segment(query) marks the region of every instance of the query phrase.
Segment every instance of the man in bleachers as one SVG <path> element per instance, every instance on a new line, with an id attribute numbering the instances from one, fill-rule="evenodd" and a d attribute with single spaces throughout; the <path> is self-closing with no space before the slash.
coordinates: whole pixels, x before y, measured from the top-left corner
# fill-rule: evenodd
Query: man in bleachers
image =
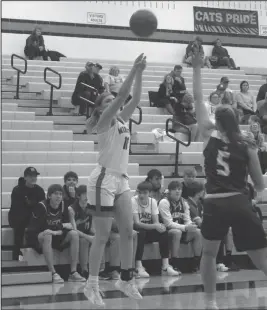
<path id="1" fill-rule="evenodd" d="M 267 134 L 267 77 L 266 79 L 266 83 L 261 86 L 258 93 L 256 101 L 257 101 L 257 105 L 258 115 L 259 116 L 261 120 L 261 124 L 262 132 L 265 134 Z"/>
<path id="2" fill-rule="evenodd" d="M 27 167 L 24 172 L 24 177 L 19 178 L 17 186 L 12 190 L 11 199 L 11 205 L 10 210 L 8 214 L 9 225 L 13 228 L 14 236 L 14 246 L 12 254 L 12 260 L 22 260 L 23 258 L 21 250 L 23 243 L 25 229 L 28 225 L 33 207 L 39 202 L 45 199 L 45 194 L 44 190 L 40 186 L 36 184 L 39 173 L 34 167 Z"/>
<path id="3" fill-rule="evenodd" d="M 27 38 L 26 43 L 24 50 L 25 55 L 29 57 L 29 60 L 32 60 L 37 57 L 42 56 L 43 58 L 43 60 L 47 61 L 48 60 L 48 56 L 47 52 L 45 48 L 44 39 L 42 35 L 42 30 L 40 26 L 36 26 L 31 35 Z"/>
<path id="4" fill-rule="evenodd" d="M 199 50 L 202 56 L 203 60 L 203 66 L 205 65 L 209 68 L 211 68 L 211 63 L 210 65 L 209 57 L 205 57 L 205 55 L 204 50 L 202 45 L 203 41 L 201 37 L 197 36 L 194 41 L 190 42 L 189 43 L 186 49 L 185 62 L 186 63 L 190 65 L 192 65 L 192 55 L 194 54 L 195 50 Z"/>
<path id="5" fill-rule="evenodd" d="M 79 107 L 79 115 L 85 115 L 86 113 L 86 102 L 79 97 L 81 96 L 93 102 L 94 102 L 98 94 L 93 91 L 90 91 L 88 87 L 81 85 L 81 83 L 87 84 L 88 85 L 94 87 L 98 93 L 104 92 L 103 91 L 103 80 L 100 76 L 99 74 L 95 74 L 94 72 L 95 64 L 91 62 L 87 62 L 85 68 L 86 70 L 81 72 L 78 77 L 74 91 L 72 95 L 72 104 L 77 107 Z"/>
<path id="6" fill-rule="evenodd" d="M 53 283 L 63 283 L 64 281 L 55 270 L 53 260 L 53 249 L 60 251 L 70 246 L 70 258 L 71 272 L 67 281 L 76 282 L 86 282 L 85 278 L 81 277 L 76 270 L 78 261 L 79 251 L 79 236 L 77 231 L 73 230 L 72 224 L 69 221 L 68 208 L 64 206 L 63 197 L 63 189 L 61 185 L 57 184 L 49 186 L 46 199 L 34 206 L 26 236 L 29 246 L 36 250 L 39 254 L 43 253 L 49 270 L 52 274 L 52 279 Z"/>
<path id="7" fill-rule="evenodd" d="M 183 69 L 181 65 L 175 65 L 174 69 L 167 75 L 170 76 L 171 76 L 174 82 L 173 83 L 173 95 L 177 100 L 178 104 L 182 99 L 186 91 L 185 79 L 180 75 L 182 75 L 182 71 Z"/>
<path id="8" fill-rule="evenodd" d="M 64 176 L 63 196 L 64 203 L 66 207 L 67 207 L 74 203 L 77 197 L 76 193 L 78 181 L 78 176 L 75 172 L 71 171 L 68 171 Z"/>
<path id="9" fill-rule="evenodd" d="M 147 177 L 145 181 L 150 182 L 152 186 L 152 189 L 150 193 L 150 197 L 153 198 L 158 202 L 162 197 L 163 190 L 162 186 L 163 182 L 163 177 L 162 173 L 158 170 L 156 169 L 152 169 L 147 173 Z"/>
<path id="10" fill-rule="evenodd" d="M 201 234 L 200 229 L 198 229 L 196 224 L 192 222 L 190 215 L 190 209 L 188 203 L 181 197 L 182 193 L 182 184 L 177 181 L 171 181 L 168 186 L 168 192 L 165 198 L 162 199 L 159 203 L 159 209 L 160 215 L 167 230 L 171 241 L 172 247 L 171 251 L 172 255 L 172 263 L 179 271 L 178 261 L 179 255 L 180 243 L 188 244 L 191 243 L 192 245 L 194 256 L 194 262 L 192 268 L 192 272 L 196 272 L 199 268 L 200 258 L 202 249 Z"/>
<path id="11" fill-rule="evenodd" d="M 187 199 L 188 199 L 188 186 L 190 186 L 190 184 L 194 182 L 197 176 L 197 172 L 195 168 L 193 167 L 189 167 L 185 169 L 183 174 L 182 189 L 182 198 Z"/>

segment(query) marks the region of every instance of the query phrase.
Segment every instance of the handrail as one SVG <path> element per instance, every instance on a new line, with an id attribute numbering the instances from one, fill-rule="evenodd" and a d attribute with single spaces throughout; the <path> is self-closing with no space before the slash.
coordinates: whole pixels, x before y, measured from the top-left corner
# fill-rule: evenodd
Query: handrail
<path id="1" fill-rule="evenodd" d="M 175 169 L 173 175 L 173 176 L 178 177 L 178 168 L 179 150 L 179 145 L 181 144 L 187 147 L 191 144 L 191 132 L 189 128 L 185 125 L 177 121 L 172 120 L 174 119 L 169 118 L 166 122 L 166 135 L 170 138 L 176 141 L 176 145 L 175 164 Z M 177 138 L 169 133 L 170 131 L 169 126 L 170 122 L 175 123 L 182 127 L 188 131 L 188 139 L 187 143 Z"/>
<path id="2" fill-rule="evenodd" d="M 47 66 L 44 70 L 44 82 L 49 85 L 51 86 L 50 97 L 50 105 L 48 113 L 47 111 L 47 116 L 51 116 L 53 115 L 52 111 L 53 97 L 53 88 L 60 89 L 62 85 L 62 77 L 60 73 L 48 67 Z M 52 83 L 47 80 L 47 71 L 50 71 L 54 73 L 59 76 L 59 81 L 58 86 Z"/>
<path id="3" fill-rule="evenodd" d="M 129 120 L 129 130 L 131 134 L 132 131 L 132 123 L 136 123 L 134 124 L 139 125 L 142 123 L 142 108 L 138 106 L 136 107 L 139 111 L 139 120 L 137 121 L 131 118 Z"/>
<path id="4" fill-rule="evenodd" d="M 87 103 L 86 108 L 86 117 L 88 120 L 89 116 L 89 106 L 93 106 L 92 107 L 96 104 L 94 102 L 80 95 L 79 98 L 86 102 Z M 85 83 L 81 82 L 80 83 L 79 85 L 81 85 L 85 87 L 89 88 L 90 91 L 96 96 L 98 96 L 98 90 L 95 88 Z"/>
<path id="5" fill-rule="evenodd" d="M 11 57 L 11 67 L 15 70 L 17 71 L 17 78 L 16 93 L 16 97 L 15 95 L 14 99 L 19 99 L 19 87 L 20 77 L 20 73 L 22 74 L 26 74 L 28 65 L 27 64 L 27 59 L 24 58 L 16 54 L 12 54 Z M 14 57 L 16 57 L 24 61 L 24 69 L 23 71 L 20 69 L 14 66 Z"/>

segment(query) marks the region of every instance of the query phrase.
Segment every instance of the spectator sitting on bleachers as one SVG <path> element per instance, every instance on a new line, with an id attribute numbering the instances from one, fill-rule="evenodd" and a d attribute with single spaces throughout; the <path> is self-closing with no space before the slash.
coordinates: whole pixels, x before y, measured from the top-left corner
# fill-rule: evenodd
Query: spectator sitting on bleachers
<path id="1" fill-rule="evenodd" d="M 173 106 L 177 101 L 173 94 L 173 88 L 174 80 L 170 75 L 166 75 L 164 78 L 164 79 L 163 83 L 161 83 L 159 88 L 158 93 L 157 107 L 161 107 L 166 108 L 168 112 L 172 115 L 174 115 L 174 111 Z"/>
<path id="2" fill-rule="evenodd" d="M 207 108 L 210 120 L 215 124 L 215 112 L 216 108 L 220 105 L 220 98 L 217 91 L 215 91 L 211 93 L 209 97 L 209 101 L 207 102 L 206 103 L 206 108 Z"/>
<path id="3" fill-rule="evenodd" d="M 78 282 L 85 282 L 86 280 L 76 271 L 79 253 L 79 235 L 73 228 L 69 221 L 68 208 L 64 206 L 63 197 L 63 189 L 61 185 L 57 184 L 54 184 L 48 187 L 47 199 L 39 203 L 34 207 L 26 235 L 27 239 L 28 245 L 34 249 L 40 254 L 43 253 L 49 270 L 52 274 L 52 279 L 53 283 L 62 283 L 65 281 L 56 272 L 54 266 L 52 249 L 56 249 L 60 251 L 70 246 L 71 272 L 67 281 Z"/>
<path id="4" fill-rule="evenodd" d="M 48 59 L 47 53 L 45 49 L 45 46 L 43 37 L 41 33 L 41 29 L 38 25 L 33 31 L 31 35 L 27 38 L 26 43 L 24 50 L 25 55 L 29 57 L 30 60 L 32 60 L 37 57 L 42 56 L 43 58 L 43 60 L 47 61 Z"/>
<path id="5" fill-rule="evenodd" d="M 185 62 L 186 63 L 190 65 L 192 65 L 192 56 L 195 50 L 199 50 L 200 54 L 201 53 L 203 60 L 203 66 L 205 65 L 209 68 L 211 68 L 211 63 L 210 65 L 209 57 L 205 57 L 205 55 L 204 50 L 202 45 L 203 41 L 201 37 L 197 36 L 194 41 L 190 42 L 189 43 L 186 49 Z"/>
<path id="6" fill-rule="evenodd" d="M 103 68 L 101 64 L 97 63 L 96 63 L 93 69 L 94 72 L 96 74 L 100 75 L 100 72 Z"/>
<path id="7" fill-rule="evenodd" d="M 103 87 L 103 80 L 100 76 L 99 74 L 95 74 L 94 72 L 95 68 L 95 64 L 91 62 L 87 62 L 85 68 L 86 70 L 81 72 L 78 77 L 74 91 L 72 95 L 72 99 L 71 100 L 72 104 L 76 107 L 75 112 L 75 114 L 81 115 L 85 115 L 86 113 L 86 102 L 82 99 L 79 97 L 81 96 L 93 102 L 95 102 L 95 101 L 97 97 L 97 93 L 93 91 L 90 91 L 88 87 L 81 85 L 81 83 L 82 83 L 86 84 L 95 88 L 98 93 L 102 93 L 104 88 Z M 78 111 L 79 108 L 79 113 Z"/>
<path id="8" fill-rule="evenodd" d="M 236 94 L 237 107 L 240 112 L 242 119 L 241 123 L 242 122 L 243 124 L 248 123 L 248 120 L 250 116 L 255 114 L 257 109 L 257 106 L 255 98 L 248 90 L 249 90 L 249 83 L 246 81 L 242 81 L 240 84 L 240 92 Z"/>
<path id="9" fill-rule="evenodd" d="M 220 39 L 217 39 L 214 43 L 214 47 L 212 51 L 212 56 L 210 59 L 211 65 L 216 68 L 220 67 L 221 66 L 225 66 L 227 65 L 229 69 L 237 70 L 240 69 L 236 67 L 234 60 L 230 57 L 226 48 L 222 47 L 222 44 Z"/>
<path id="10" fill-rule="evenodd" d="M 178 103 L 181 102 L 183 97 L 186 92 L 185 79 L 181 76 L 182 72 L 183 69 L 181 65 L 175 65 L 174 69 L 166 76 L 171 76 L 173 80 L 173 96 L 177 99 Z"/>
<path id="11" fill-rule="evenodd" d="M 266 79 L 266 83 L 261 86 L 258 92 L 257 99 L 256 99 L 258 111 L 262 106 L 262 105 L 266 104 L 267 106 L 267 76 Z M 266 109 L 266 116 L 267 114 L 267 107 Z"/>
<path id="12" fill-rule="evenodd" d="M 150 182 L 152 186 L 152 188 L 150 192 L 150 197 L 155 199 L 158 203 L 161 198 L 162 198 L 162 194 L 164 191 L 164 189 L 162 187 L 163 181 L 164 179 L 162 174 L 159 170 L 155 169 L 151 169 L 147 174 L 147 177 L 145 181 Z"/>
<path id="13" fill-rule="evenodd" d="M 201 252 L 202 251 L 201 234 L 195 223 L 192 223 L 190 215 L 190 211 L 188 203 L 181 197 L 182 191 L 182 184 L 177 181 L 172 181 L 168 186 L 168 192 L 166 197 L 162 199 L 159 203 L 159 211 L 164 224 L 168 231 L 169 236 L 172 242 L 172 247 L 171 251 L 172 255 L 172 263 L 178 270 L 178 262 L 180 243 L 188 244 L 191 243 L 193 248 L 194 256 L 194 264 L 192 268 L 193 272 L 197 271 L 199 267 Z"/>
<path id="14" fill-rule="evenodd" d="M 116 97 L 125 79 L 121 74 L 120 76 L 120 71 L 118 67 L 114 66 L 110 68 L 109 73 L 104 79 L 104 85 L 105 91 L 110 93 L 114 95 Z M 133 96 L 129 95 L 125 103 L 129 102 Z"/>
<path id="15" fill-rule="evenodd" d="M 190 93 L 186 92 L 183 96 L 180 102 L 177 102 L 174 107 L 175 115 L 174 113 L 173 120 L 173 129 L 175 132 L 179 132 L 187 134 L 187 131 L 177 123 L 177 122 L 181 123 L 189 128 L 191 132 L 191 141 L 198 141 L 199 137 L 199 131 L 196 119 L 194 115 L 194 99 L 192 95 Z"/>
<path id="16" fill-rule="evenodd" d="M 74 203 L 77 197 L 76 193 L 78 181 L 78 175 L 74 172 L 72 171 L 68 171 L 64 176 L 63 196 L 63 200 L 66 207 L 68 207 Z"/>
<path id="17" fill-rule="evenodd" d="M 188 197 L 188 186 L 190 186 L 190 184 L 194 182 L 197 176 L 197 172 L 195 168 L 193 167 L 189 167 L 185 169 L 183 174 L 182 189 L 182 198 L 187 199 Z"/>
<path id="18" fill-rule="evenodd" d="M 36 184 L 39 173 L 37 171 L 34 167 L 27 167 L 24 172 L 24 177 L 20 177 L 18 181 L 18 185 L 13 188 L 11 196 L 11 206 L 9 211 L 8 216 L 9 225 L 13 228 L 14 236 L 14 245 L 12 253 L 12 260 L 22 260 L 23 256 L 21 250 L 23 243 L 24 236 L 25 232 L 25 228 L 28 226 L 31 215 L 32 210 L 35 205 L 39 202 L 45 199 L 45 194 L 44 190 L 40 186 Z"/>
<path id="19" fill-rule="evenodd" d="M 142 264 L 142 260 L 144 249 L 145 243 L 149 243 L 158 242 L 161 256 L 162 260 L 162 268 L 161 275 L 176 276 L 180 273 L 176 271 L 169 264 L 169 255 L 168 234 L 164 225 L 159 222 L 159 212 L 156 200 L 150 197 L 149 196 L 152 187 L 151 183 L 145 181 L 137 185 L 137 190 L 138 194 L 132 198 L 132 205 L 134 225 L 134 229 L 138 231 L 137 241 L 136 262 L 136 269 L 138 277 L 146 278 L 150 276 L 146 271 Z"/>
<path id="20" fill-rule="evenodd" d="M 259 159 L 261 166 L 262 172 L 264 175 L 267 171 L 267 150 L 265 145 L 264 136 L 261 132 L 260 124 L 260 120 L 256 115 L 252 115 L 249 119 L 249 131 L 246 133 L 253 139 L 254 139 L 258 148 L 258 153 Z"/>

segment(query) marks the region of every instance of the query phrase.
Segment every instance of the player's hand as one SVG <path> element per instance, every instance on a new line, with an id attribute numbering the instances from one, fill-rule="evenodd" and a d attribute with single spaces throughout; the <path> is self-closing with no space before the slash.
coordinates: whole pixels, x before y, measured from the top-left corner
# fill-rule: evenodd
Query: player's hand
<path id="1" fill-rule="evenodd" d="M 197 228 L 198 227 L 194 224 L 188 224 L 190 225 L 186 225 L 186 232 L 195 232 Z"/>
<path id="2" fill-rule="evenodd" d="M 140 63 L 140 60 L 141 62 L 144 57 L 144 53 L 140 54 L 135 60 L 134 63 L 134 67 L 138 66 L 136 65 Z"/>
<path id="3" fill-rule="evenodd" d="M 200 68 L 204 65 L 203 58 L 199 51 L 195 51 L 195 52 L 192 56 L 192 64 L 193 68 Z"/>
<path id="4" fill-rule="evenodd" d="M 139 71 L 143 72 L 145 70 L 146 66 L 146 56 L 144 56 L 142 60 L 138 63 L 136 65 L 136 69 Z"/>

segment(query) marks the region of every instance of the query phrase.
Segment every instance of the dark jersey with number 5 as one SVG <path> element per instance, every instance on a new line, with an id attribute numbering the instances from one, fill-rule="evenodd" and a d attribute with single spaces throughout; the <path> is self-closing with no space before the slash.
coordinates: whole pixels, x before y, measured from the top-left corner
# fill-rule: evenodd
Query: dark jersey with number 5
<path id="1" fill-rule="evenodd" d="M 211 136 L 209 141 L 203 153 L 204 155 L 204 161 L 206 177 L 207 178 L 206 189 L 207 194 L 237 192 L 246 193 L 247 191 L 246 184 L 247 186 L 248 170 L 248 159 L 247 146 L 240 143 L 234 144 L 225 142 L 220 138 L 220 134 L 216 131 L 214 131 Z"/>

